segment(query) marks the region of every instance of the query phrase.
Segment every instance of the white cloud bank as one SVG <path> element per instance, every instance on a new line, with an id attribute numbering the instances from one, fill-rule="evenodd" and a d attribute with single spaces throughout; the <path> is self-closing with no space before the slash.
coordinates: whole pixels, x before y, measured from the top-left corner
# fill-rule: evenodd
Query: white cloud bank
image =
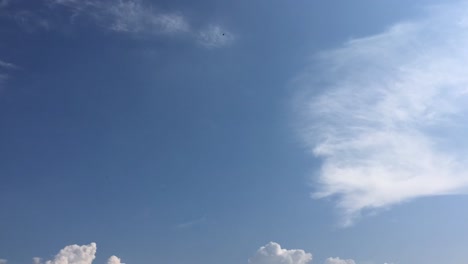
<path id="1" fill-rule="evenodd" d="M 466 194 L 468 185 L 467 139 L 463 136 L 468 119 L 468 8 L 468 3 L 463 2 L 448 6 L 438 6 L 430 9 L 425 19 L 397 24 L 380 34 L 348 41 L 343 47 L 320 54 L 318 61 L 311 69 L 297 79 L 302 90 L 300 102 L 301 120 L 301 135 L 314 154 L 322 158 L 323 162 L 318 178 L 319 188 L 314 194 L 315 198 L 333 197 L 344 215 L 342 225 L 350 225 L 365 210 L 371 210 L 426 196 L 457 194 Z"/>
<path id="2" fill-rule="evenodd" d="M 270 242 L 267 244 L 259 248 L 253 257 L 248 260 L 248 264 L 308 264 L 312 262 L 312 254 L 308 253 L 301 249 L 283 249 L 278 243 Z M 69 245 L 64 248 L 51 260 L 46 261 L 45 264 L 92 264 L 96 257 L 97 247 L 96 243 L 91 243 L 87 245 Z M 326 259 L 324 264 L 356 264 L 354 260 L 348 259 L 345 260 L 338 258 L 330 258 Z M 107 264 L 124 264 L 118 256 L 112 256 L 107 260 Z M 38 257 L 34 257 L 32 262 L 35 264 L 42 264 L 42 259 Z M 0 259 L 0 264 L 7 264 L 7 259 Z"/>
<path id="3" fill-rule="evenodd" d="M 87 245 L 71 245 L 67 246 L 60 251 L 54 258 L 54 259 L 46 261 L 45 264 L 92 264 L 96 257 L 97 247 L 96 243 L 91 243 Z M 107 264 L 126 264 L 121 262 L 121 259 L 115 256 L 112 256 L 108 259 Z M 42 259 L 38 257 L 34 257 L 32 262 L 35 264 L 42 264 Z M 0 264 L 4 264 L 7 262 L 3 263 L 0 260 Z"/>
<path id="4" fill-rule="evenodd" d="M 251 264 L 306 264 L 312 261 L 312 254 L 307 253 L 303 250 L 297 249 L 288 250 L 286 249 L 282 249 L 280 245 L 274 242 L 271 242 L 266 245 L 258 249 L 256 253 L 253 257 L 249 259 L 248 263 Z"/>

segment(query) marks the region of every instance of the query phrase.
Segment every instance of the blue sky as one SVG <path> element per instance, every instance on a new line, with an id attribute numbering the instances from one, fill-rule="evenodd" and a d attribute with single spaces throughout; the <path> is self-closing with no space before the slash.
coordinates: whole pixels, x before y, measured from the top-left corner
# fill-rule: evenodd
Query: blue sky
<path id="1" fill-rule="evenodd" d="M 263 1 L 37 0 L 0 0 L 0 264 L 89 264 L 93 263 L 256 264 L 413 264 L 466 263 L 468 236 L 466 205 L 468 181 L 466 129 L 468 78 L 464 68 L 468 60 L 468 3 L 461 1 L 380 1 Z"/>

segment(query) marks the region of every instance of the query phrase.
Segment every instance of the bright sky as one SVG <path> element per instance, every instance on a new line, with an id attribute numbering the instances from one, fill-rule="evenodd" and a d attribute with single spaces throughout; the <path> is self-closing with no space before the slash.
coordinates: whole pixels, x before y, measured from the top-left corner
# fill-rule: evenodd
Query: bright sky
<path id="1" fill-rule="evenodd" d="M 468 67 L 468 1 L 404 0 L 381 1 L 369 0 L 288 1 L 252 0 L 221 1 L 209 0 L 0 0 L 0 264 L 159 264 L 459 264 L 468 263 L 468 215 L 466 211 L 468 183 Z"/>

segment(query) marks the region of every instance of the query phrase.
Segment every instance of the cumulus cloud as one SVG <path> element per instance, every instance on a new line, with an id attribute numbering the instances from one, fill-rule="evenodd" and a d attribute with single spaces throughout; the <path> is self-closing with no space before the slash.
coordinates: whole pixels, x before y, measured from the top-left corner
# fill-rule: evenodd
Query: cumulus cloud
<path id="1" fill-rule="evenodd" d="M 297 80 L 302 89 L 299 101 L 301 116 L 301 135 L 314 154 L 322 159 L 323 163 L 318 176 L 318 189 L 314 194 L 315 198 L 333 197 L 343 213 L 343 225 L 349 225 L 365 211 L 383 208 L 419 197 L 466 193 L 468 185 L 467 141 L 463 136 L 468 115 L 468 75 L 465 68 L 468 63 L 468 3 L 464 2 L 447 6 L 440 6 L 429 9 L 426 18 L 397 24 L 379 34 L 349 41 L 343 47 L 322 53 L 310 70 L 306 70 Z"/>
<path id="2" fill-rule="evenodd" d="M 7 262 L 7 260 L 5 259 L 0 259 L 0 264 L 6 264 Z"/>
<path id="3" fill-rule="evenodd" d="M 202 30 L 198 33 L 198 42 L 202 45 L 208 48 L 217 48 L 228 45 L 229 44 L 233 42 L 235 38 L 233 34 L 225 29 L 218 25 L 211 25 L 206 28 Z"/>
<path id="4" fill-rule="evenodd" d="M 46 264 L 91 264 L 95 258 L 96 250 L 97 250 L 96 243 L 91 243 L 88 245 L 81 245 L 83 246 L 75 245 L 71 245 L 67 246 L 58 253 L 53 260 L 46 261 Z"/>
<path id="5" fill-rule="evenodd" d="M 248 263 L 251 264 L 304 264 L 308 263 L 312 261 L 312 254 L 307 253 L 303 250 L 297 249 L 288 250 L 286 249 L 282 249 L 280 245 L 274 242 L 271 242 L 266 245 L 258 249 L 256 253 L 253 257 L 249 259 Z"/>
<path id="6" fill-rule="evenodd" d="M 350 259 L 341 259 L 337 257 L 335 258 L 330 258 L 326 259 L 325 264 L 356 264 L 354 260 Z"/>
<path id="7" fill-rule="evenodd" d="M 31 260 L 33 260 L 33 264 L 41 264 L 42 263 L 42 259 L 38 257 L 35 257 Z"/>
<path id="8" fill-rule="evenodd" d="M 124 264 L 126 263 L 122 263 L 120 258 L 119 258 L 116 256 L 112 256 L 108 259 L 107 264 Z"/>

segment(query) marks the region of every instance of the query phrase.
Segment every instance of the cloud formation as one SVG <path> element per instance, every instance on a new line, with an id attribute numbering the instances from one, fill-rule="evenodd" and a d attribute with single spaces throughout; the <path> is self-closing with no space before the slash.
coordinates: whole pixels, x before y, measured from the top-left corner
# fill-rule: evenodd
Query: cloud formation
<path id="1" fill-rule="evenodd" d="M 0 60 L 0 68 L 1 68 L 9 70 L 13 69 L 17 69 L 19 68 L 15 65 L 11 63 Z"/>
<path id="2" fill-rule="evenodd" d="M 14 6 L 10 9 L 9 1 L 0 0 L 0 8 L 7 10 L 0 15 L 0 19 L 7 19 L 14 20 L 24 30 L 28 32 L 39 32 L 43 30 L 57 30 L 64 26 L 73 27 L 79 24 L 89 26 L 94 26 L 101 29 L 122 34 L 129 34 L 148 37 L 166 35 L 181 35 L 191 39 L 206 48 L 219 48 L 232 43 L 235 39 L 234 34 L 222 26 L 213 23 L 207 26 L 195 27 L 189 23 L 189 19 L 179 11 L 163 11 L 153 6 L 151 1 L 145 0 L 44 0 L 45 5 L 40 5 L 34 9 L 23 9 L 19 6 Z"/>
<path id="3" fill-rule="evenodd" d="M 267 244 L 259 248 L 253 257 L 248 260 L 248 264 L 307 264 L 312 262 L 312 253 L 307 253 L 301 249 L 292 249 L 290 250 L 281 248 L 279 244 L 274 242 L 270 242 Z M 64 248 L 51 260 L 46 261 L 45 264 L 92 264 L 96 257 L 97 248 L 96 243 L 91 243 L 87 245 L 69 245 Z M 353 260 L 349 259 L 345 260 L 338 258 L 330 258 L 326 259 L 325 264 L 356 264 Z M 124 264 L 119 257 L 113 255 L 107 260 L 107 264 Z M 38 257 L 34 257 L 32 260 L 33 264 L 42 264 L 42 259 Z M 7 259 L 0 259 L 0 264 L 7 264 Z"/>
<path id="4" fill-rule="evenodd" d="M 119 258 L 116 256 L 112 256 L 108 259 L 107 264 L 124 264 L 126 263 L 122 263 L 120 258 Z"/>
<path id="5" fill-rule="evenodd" d="M 366 210 L 384 208 L 419 197 L 466 193 L 468 185 L 466 139 L 462 136 L 468 116 L 468 75 L 465 68 L 468 63 L 468 3 L 464 2 L 447 6 L 440 6 L 429 9 L 426 18 L 397 24 L 380 34 L 348 41 L 343 47 L 320 54 L 315 64 L 297 80 L 302 89 L 299 103 L 302 116 L 301 135 L 314 154 L 322 159 L 323 163 L 318 178 L 319 189 L 313 195 L 317 198 L 333 197 L 344 216 L 342 225 L 349 225 Z M 317 95 L 318 88 L 322 91 Z"/>
<path id="6" fill-rule="evenodd" d="M 71 245 L 67 246 L 58 253 L 53 260 L 46 261 L 46 264 L 91 264 L 95 258 L 96 250 L 97 250 L 96 243 L 91 243 L 88 245 L 81 245 L 83 246 L 75 245 Z"/>
<path id="7" fill-rule="evenodd" d="M 7 81 L 10 76 L 10 71 L 19 69 L 19 67 L 14 64 L 1 60 L 0 61 L 0 92 L 3 87 L 3 84 Z M 1 262 L 0 264 L 2 264 Z"/>
<path id="8" fill-rule="evenodd" d="M 94 20 L 100 25 L 112 31 L 132 33 L 146 33 L 150 34 L 159 33 L 170 33 L 185 32 L 189 30 L 189 26 L 185 19 L 181 14 L 173 13 L 166 13 L 158 12 L 151 6 L 139 0 L 88 0 L 84 1 L 70 0 L 51 0 L 52 6 L 62 6 L 68 8 L 73 14 L 73 18 L 83 17 Z"/>
<path id="9" fill-rule="evenodd" d="M 218 25 L 210 25 L 205 29 L 199 32 L 198 35 L 198 42 L 202 45 L 208 48 L 217 48 L 231 44 L 234 40 L 235 38 L 233 34 L 225 29 Z"/>
<path id="10" fill-rule="evenodd" d="M 335 258 L 330 258 L 326 259 L 325 264 L 356 264 L 354 260 L 350 259 L 341 259 L 337 257 Z"/>
<path id="11" fill-rule="evenodd" d="M 312 261 L 312 253 L 307 253 L 303 250 L 297 249 L 288 250 L 286 249 L 282 249 L 278 243 L 273 242 L 269 242 L 268 244 L 258 249 L 256 253 L 253 257 L 249 259 L 248 263 L 251 264 L 304 264 L 308 263 Z"/>

